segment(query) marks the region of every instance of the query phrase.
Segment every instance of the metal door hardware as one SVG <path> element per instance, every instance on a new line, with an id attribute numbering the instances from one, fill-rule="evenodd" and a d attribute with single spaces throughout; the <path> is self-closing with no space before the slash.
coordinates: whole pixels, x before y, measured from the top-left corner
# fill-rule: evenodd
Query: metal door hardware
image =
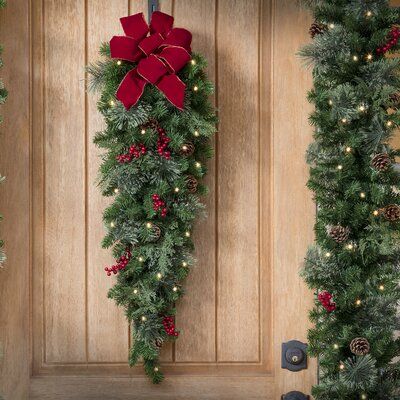
<path id="1" fill-rule="evenodd" d="M 151 16 L 153 12 L 158 10 L 158 6 L 159 4 L 158 0 L 148 0 L 148 18 L 150 22 Z"/>
<path id="2" fill-rule="evenodd" d="M 297 391 L 293 391 L 281 396 L 281 400 L 309 400 L 310 398 L 309 396 Z"/>
<path id="3" fill-rule="evenodd" d="M 282 363 L 281 367 L 284 369 L 288 369 L 289 371 L 296 372 L 307 368 L 307 355 L 306 353 L 307 345 L 297 340 L 293 340 L 282 344 Z"/>

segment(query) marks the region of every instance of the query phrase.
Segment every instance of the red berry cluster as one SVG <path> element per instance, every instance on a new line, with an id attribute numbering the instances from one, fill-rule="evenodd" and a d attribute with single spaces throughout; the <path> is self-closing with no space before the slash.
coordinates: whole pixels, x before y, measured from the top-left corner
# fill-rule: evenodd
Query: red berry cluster
<path id="1" fill-rule="evenodd" d="M 376 51 L 379 54 L 384 54 L 397 44 L 400 37 L 400 29 L 397 27 L 393 27 L 390 32 L 389 35 L 387 43 L 383 46 L 378 48 Z"/>
<path id="2" fill-rule="evenodd" d="M 180 333 L 175 330 L 175 325 L 173 317 L 169 316 L 165 316 L 163 319 L 163 325 L 166 332 L 169 336 L 173 336 L 177 337 L 179 334 Z"/>
<path id="3" fill-rule="evenodd" d="M 169 160 L 171 155 L 169 150 L 167 146 L 171 139 L 167 136 L 164 129 L 158 126 L 157 129 L 157 133 L 158 131 L 159 138 L 157 142 L 157 151 L 160 156 L 165 158 Z"/>
<path id="4" fill-rule="evenodd" d="M 118 271 L 125 269 L 132 255 L 130 250 L 128 249 L 127 249 L 124 254 L 116 260 L 116 264 L 113 265 L 109 267 L 105 267 L 105 271 L 106 271 L 108 276 L 112 275 L 110 274 L 112 273 L 117 274 Z"/>
<path id="5" fill-rule="evenodd" d="M 152 195 L 153 205 L 153 210 L 157 212 L 161 210 L 161 214 L 160 212 L 161 217 L 165 217 L 167 215 L 167 211 L 166 204 L 160 197 L 158 194 L 154 194 Z"/>
<path id="6" fill-rule="evenodd" d="M 129 153 L 121 154 L 116 157 L 118 162 L 122 163 L 126 163 L 131 162 L 133 158 L 138 158 L 142 155 L 146 154 L 146 148 L 144 144 L 141 143 L 136 146 L 135 145 L 131 145 L 129 149 Z"/>
<path id="7" fill-rule="evenodd" d="M 336 303 L 332 300 L 333 296 L 329 292 L 325 291 L 323 291 L 318 294 L 318 299 L 322 305 L 329 313 L 334 311 L 336 308 Z"/>

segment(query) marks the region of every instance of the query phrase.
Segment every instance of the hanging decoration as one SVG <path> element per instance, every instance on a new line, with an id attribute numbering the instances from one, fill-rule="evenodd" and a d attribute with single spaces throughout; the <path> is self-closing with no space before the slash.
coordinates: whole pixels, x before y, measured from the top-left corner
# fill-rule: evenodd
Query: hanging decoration
<path id="1" fill-rule="evenodd" d="M 100 91 L 98 108 L 105 120 L 105 129 L 97 134 L 94 141 L 103 151 L 100 182 L 103 195 L 114 198 L 103 217 L 107 232 L 102 244 L 106 248 L 112 247 L 116 261 L 114 265 L 105 267 L 107 276 L 116 276 L 116 281 L 108 296 L 125 309 L 125 313 L 132 326 L 132 346 L 129 356 L 130 366 L 143 361 L 145 371 L 154 383 L 162 382 L 163 375 L 159 361 L 160 351 L 165 342 L 178 339 L 180 330 L 176 327 L 176 304 L 184 292 L 183 283 L 195 261 L 192 255 L 193 248 L 192 231 L 195 220 L 205 209 L 199 198 L 207 193 L 207 188 L 201 181 L 207 171 L 206 160 L 212 156 L 211 138 L 215 132 L 217 119 L 209 98 L 214 88 L 205 75 L 206 62 L 203 57 L 191 52 L 192 34 L 185 29 L 173 27 L 174 18 L 157 10 L 152 15 L 149 26 L 141 13 L 121 18 L 121 23 L 126 36 L 114 36 L 109 43 L 101 47 L 102 60 L 89 66 L 90 81 L 89 88 Z"/>

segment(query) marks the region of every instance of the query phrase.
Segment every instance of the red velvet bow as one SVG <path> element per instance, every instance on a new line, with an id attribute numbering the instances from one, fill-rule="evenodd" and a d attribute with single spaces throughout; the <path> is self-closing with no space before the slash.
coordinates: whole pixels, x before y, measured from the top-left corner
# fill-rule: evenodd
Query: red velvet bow
<path id="1" fill-rule="evenodd" d="M 152 13 L 150 28 L 146 22 L 142 12 L 131 16 L 120 18 L 121 24 L 126 36 L 114 36 L 110 42 L 111 58 L 120 59 L 138 63 L 137 67 L 127 73 L 118 88 L 116 96 L 124 105 L 127 109 L 136 104 L 142 94 L 147 83 L 155 85 L 173 105 L 182 110 L 186 85 L 180 80 L 176 73 L 183 68 L 190 59 L 192 34 L 187 30 L 180 28 L 173 28 L 173 17 L 158 11 Z"/>

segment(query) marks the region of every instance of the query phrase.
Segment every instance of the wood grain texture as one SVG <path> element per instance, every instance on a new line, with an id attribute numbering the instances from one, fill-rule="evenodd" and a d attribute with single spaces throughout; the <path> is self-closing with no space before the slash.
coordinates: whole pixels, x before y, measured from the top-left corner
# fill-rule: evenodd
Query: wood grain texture
<path id="1" fill-rule="evenodd" d="M 85 4 L 83 0 L 61 0 L 56 2 L 45 0 L 45 50 L 45 90 L 44 109 L 45 121 L 44 134 L 45 140 L 44 201 L 45 213 L 44 218 L 45 234 L 44 283 L 45 329 L 46 361 L 51 362 L 82 362 L 86 360 L 85 289 L 85 215 L 84 211 L 85 197 L 85 104 L 84 93 L 85 39 L 84 22 Z"/>
<path id="2" fill-rule="evenodd" d="M 180 362 L 209 362 L 216 361 L 216 318 L 217 314 L 216 293 L 216 256 L 217 252 L 216 231 L 216 225 L 217 207 L 215 186 L 217 182 L 216 169 L 217 157 L 208 163 L 208 175 L 204 182 L 210 189 L 210 193 L 202 199 L 207 209 L 207 217 L 196 224 L 193 237 L 196 247 L 195 257 L 198 261 L 196 265 L 192 270 L 185 284 L 186 295 L 178 304 L 177 324 L 183 328 L 180 338 L 175 345 L 175 361 Z M 175 25 L 189 29 L 193 35 L 193 47 L 195 51 L 204 55 L 208 61 L 208 78 L 215 83 L 216 73 L 215 69 L 216 63 L 215 59 L 216 55 L 215 42 L 216 4 L 214 0 L 207 0 L 200 2 L 196 0 L 190 0 L 182 2 L 177 2 L 174 9 Z M 192 310 L 196 310 L 195 317 Z M 216 139 L 213 146 L 216 147 Z M 192 12 L 195 8 L 196 12 Z"/>
<path id="3" fill-rule="evenodd" d="M 96 106 L 98 96 L 91 92 L 87 97 L 87 111 L 86 120 L 87 124 L 86 149 L 86 197 L 87 273 L 87 318 L 88 362 L 126 362 L 129 338 L 128 325 L 122 309 L 117 307 L 114 301 L 107 298 L 107 292 L 116 279 L 108 277 L 104 272 L 104 266 L 115 263 L 109 251 L 101 249 L 101 241 L 105 232 L 101 216 L 104 209 L 111 201 L 101 196 L 100 189 L 96 185 L 101 152 L 93 143 L 93 138 L 96 132 L 104 129 L 104 121 Z M 87 62 L 96 62 L 99 57 L 99 43 L 108 41 L 114 35 L 123 33 L 119 21 L 119 17 L 127 13 L 127 0 L 114 0 L 113 7 L 109 7 L 109 0 L 88 1 L 86 18 L 87 26 Z"/>
<path id="4" fill-rule="evenodd" d="M 0 394 L 6 399 L 27 399 L 29 384 L 29 296 L 30 230 L 29 226 L 30 212 L 30 85 L 30 71 L 29 56 L 30 46 L 29 3 L 25 0 L 12 0 L 5 9 L 0 10 L 0 42 L 4 47 L 4 66 L 0 71 L 0 75 L 10 93 L 7 103 L 1 107 L 0 114 L 5 118 L 0 127 L 0 146 L 1 150 L 0 165 L 0 174 L 6 176 L 6 181 L 0 186 L 0 212 L 5 216 L 0 227 L 1 238 L 5 240 L 7 259 L 4 270 L 0 272 Z"/>
<path id="5" fill-rule="evenodd" d="M 259 239 L 259 158 L 258 146 L 260 133 L 258 121 L 259 115 L 259 24 L 260 2 L 255 0 L 245 2 L 238 0 L 219 0 L 219 6 L 217 35 L 220 39 L 218 50 L 218 106 L 224 112 L 220 114 L 220 129 L 218 153 L 218 187 L 217 192 L 219 208 L 218 213 L 218 305 L 217 356 L 219 361 L 251 361 L 256 362 L 260 360 L 259 347 L 259 270 L 260 266 Z M 235 28 L 231 29 L 233 20 Z"/>
<path id="6" fill-rule="evenodd" d="M 272 114 L 271 118 L 273 137 L 271 158 L 273 167 L 272 198 L 273 253 L 273 300 L 274 326 L 273 335 L 275 366 L 277 371 L 280 365 L 279 357 L 281 343 L 293 339 L 306 341 L 306 333 L 309 323 L 306 311 L 312 307 L 312 297 L 298 273 L 302 266 L 308 245 L 314 241 L 313 230 L 315 205 L 312 201 L 312 196 L 305 186 L 308 176 L 308 167 L 304 160 L 304 155 L 311 140 L 311 128 L 308 123 L 308 116 L 312 107 L 306 102 L 306 94 L 311 85 L 311 72 L 301 67 L 301 61 L 296 54 L 300 46 L 309 40 L 307 28 L 311 22 L 310 17 L 306 16 L 298 1 L 288 0 L 273 0 L 273 40 L 272 57 L 273 61 L 272 84 Z M 311 383 L 315 382 L 315 360 L 312 360 L 308 370 L 294 374 L 286 370 L 279 370 L 279 378 L 276 383 L 276 391 L 275 398 L 293 388 L 309 393 Z"/>

